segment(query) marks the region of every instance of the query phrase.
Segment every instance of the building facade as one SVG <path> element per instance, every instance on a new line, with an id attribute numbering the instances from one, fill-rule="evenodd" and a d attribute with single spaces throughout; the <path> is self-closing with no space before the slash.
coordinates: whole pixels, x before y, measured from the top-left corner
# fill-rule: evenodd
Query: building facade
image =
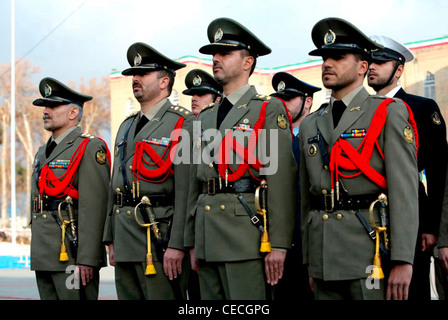
<path id="1" fill-rule="evenodd" d="M 414 60 L 406 64 L 404 73 L 400 80 L 401 86 L 409 93 L 423 96 L 434 99 L 438 104 L 444 119 L 448 121 L 448 36 L 440 38 L 409 43 L 405 44 L 415 56 Z M 321 91 L 315 93 L 312 111 L 316 109 L 323 103 L 328 101 L 330 97 L 330 91 L 323 87 L 321 79 L 321 71 L 322 59 L 317 59 L 290 65 L 268 68 L 256 68 L 249 81 L 250 84 L 255 86 L 259 94 L 269 95 L 274 92 L 271 82 L 274 74 L 278 72 L 288 72 L 301 80 L 318 87 L 322 87 Z M 132 89 L 132 77 L 121 76 L 121 71 L 113 71 L 110 77 L 111 103 L 111 128 L 112 146 L 116 145 L 114 141 L 119 124 L 129 115 L 139 110 L 139 105 L 134 97 Z M 202 69 L 212 74 L 212 60 L 191 56 L 184 56 L 175 60 L 188 65 L 176 72 L 176 79 L 170 99 L 173 104 L 180 105 L 191 110 L 191 97 L 183 95 L 182 91 L 186 89 L 184 81 L 186 74 L 193 69 Z M 366 88 L 373 94 L 373 90 L 365 83 Z"/>

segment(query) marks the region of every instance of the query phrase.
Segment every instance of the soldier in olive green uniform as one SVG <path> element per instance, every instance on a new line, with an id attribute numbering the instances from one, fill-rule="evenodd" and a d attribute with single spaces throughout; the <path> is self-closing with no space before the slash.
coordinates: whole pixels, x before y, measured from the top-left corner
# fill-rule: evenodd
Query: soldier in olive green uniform
<path id="1" fill-rule="evenodd" d="M 41 299 L 88 299 L 98 299 L 99 269 L 107 265 L 104 245 L 101 243 L 107 206 L 107 190 L 110 178 L 110 160 L 106 143 L 101 139 L 82 132 L 78 124 L 81 119 L 83 103 L 93 98 L 76 92 L 53 78 L 44 78 L 40 83 L 39 89 L 43 97 L 35 100 L 34 105 L 43 107 L 45 129 L 52 132 L 52 136 L 48 142 L 39 148 L 34 161 L 31 198 L 32 211 L 31 269 L 35 270 L 39 292 Z M 75 280 L 72 273 L 75 264 L 79 271 L 79 279 Z"/>
<path id="2" fill-rule="evenodd" d="M 122 71 L 123 75 L 132 75 L 134 94 L 141 106 L 140 112 L 124 120 L 117 133 L 107 221 L 103 239 L 109 246 L 111 264 L 115 264 L 115 279 L 119 299 L 184 299 L 186 294 L 184 284 L 189 270 L 187 258 L 184 258 L 184 225 L 188 190 L 190 154 L 190 134 L 194 117 L 191 112 L 181 107 L 172 105 L 168 98 L 171 92 L 176 70 L 185 66 L 166 57 L 144 43 L 135 43 L 128 48 L 127 57 L 131 68 Z M 155 228 L 161 232 L 160 239 L 156 238 Z M 144 197 L 149 199 L 150 205 L 144 204 Z M 178 159 L 178 153 L 187 158 Z"/>
<path id="3" fill-rule="evenodd" d="M 328 18 L 320 21 L 313 27 L 312 38 L 317 48 L 309 54 L 323 56 L 322 77 L 324 86 L 333 90 L 329 105 L 323 105 L 320 110 L 311 114 L 302 122 L 300 131 L 301 149 L 301 166 L 300 171 L 302 210 L 302 228 L 304 263 L 309 265 L 310 275 L 314 282 L 314 291 L 316 299 L 406 299 L 411 278 L 418 223 L 418 211 L 417 136 L 416 127 L 411 114 L 401 100 L 393 98 L 387 107 L 379 106 L 385 99 L 380 96 L 370 96 L 362 85 L 364 76 L 368 69 L 369 53 L 379 47 L 354 26 L 342 19 Z M 385 269 L 386 256 L 381 256 L 383 246 L 390 250 L 391 272 Z M 387 202 L 374 202 L 382 192 L 387 196 Z M 384 242 L 383 227 L 387 228 L 389 243 Z M 389 224 L 382 214 L 388 210 Z"/>
<path id="4" fill-rule="evenodd" d="M 200 69 L 193 69 L 186 75 L 185 80 L 185 84 L 188 88 L 181 93 L 186 95 L 190 95 L 192 98 L 192 102 L 191 106 L 193 113 L 197 116 L 203 108 L 210 104 L 219 102 L 222 94 L 222 87 L 211 75 L 204 71 Z"/>
<path id="5" fill-rule="evenodd" d="M 213 77 L 224 86 L 224 96 L 220 104 L 213 104 L 202 110 L 198 117 L 201 123 L 201 136 L 195 136 L 193 143 L 193 160 L 196 165 L 192 166 L 189 202 L 189 212 L 185 234 L 186 246 L 194 247 L 194 255 L 198 259 L 201 294 L 202 299 L 266 299 L 267 282 L 274 286 L 281 277 L 286 251 L 291 245 L 295 211 L 296 166 L 291 149 L 292 135 L 287 110 L 280 100 L 257 94 L 255 88 L 247 83 L 254 68 L 256 57 L 268 54 L 272 51 L 246 28 L 233 20 L 225 18 L 213 20 L 208 28 L 208 37 L 211 43 L 201 48 L 199 52 L 213 55 Z M 267 197 L 261 205 L 259 199 L 266 195 L 260 187 L 267 183 Z M 271 251 L 263 249 L 269 246 L 266 235 L 270 238 Z M 267 207 L 267 215 L 263 215 L 263 208 Z M 244 160 L 235 156 L 236 151 Z M 224 160 L 220 155 L 230 156 Z M 273 170 L 263 172 L 268 167 Z M 220 141 L 227 139 L 225 144 Z M 260 133 L 257 140 L 256 133 Z"/>
<path id="6" fill-rule="evenodd" d="M 442 212 L 441 217 L 439 234 L 437 246 L 438 251 L 438 255 L 435 261 L 436 285 L 438 294 L 440 300 L 446 300 L 448 292 L 448 171 L 446 177 L 446 181 L 444 190 L 444 194 Z"/>

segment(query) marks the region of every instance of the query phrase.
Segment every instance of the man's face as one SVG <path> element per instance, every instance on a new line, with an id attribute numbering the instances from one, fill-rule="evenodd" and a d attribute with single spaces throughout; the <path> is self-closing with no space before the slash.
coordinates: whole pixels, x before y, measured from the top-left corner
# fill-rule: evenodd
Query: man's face
<path id="1" fill-rule="evenodd" d="M 385 87 L 389 85 L 388 80 L 390 79 L 391 75 L 395 68 L 395 62 L 393 61 L 379 62 L 381 61 L 375 61 L 371 63 L 369 68 L 368 75 L 367 80 L 368 78 L 368 85 L 378 91 L 376 88 L 381 88 Z"/>
<path id="2" fill-rule="evenodd" d="M 322 65 L 322 81 L 324 85 L 327 89 L 331 89 L 336 91 L 346 87 L 353 83 L 358 79 L 359 75 L 359 63 L 362 61 L 356 61 L 355 55 L 351 53 L 341 53 L 335 52 L 330 55 L 326 56 L 322 56 L 324 62 Z"/>
<path id="3" fill-rule="evenodd" d="M 44 128 L 50 132 L 54 132 L 67 127 L 69 123 L 70 119 L 70 115 L 72 107 L 68 105 L 61 105 L 54 107 L 50 107 L 46 106 L 43 110 L 43 116 Z"/>
<path id="4" fill-rule="evenodd" d="M 150 101 L 156 97 L 157 97 L 160 91 L 160 80 L 158 77 L 158 71 L 151 71 L 151 72 L 139 74 L 135 74 L 133 77 L 133 81 L 132 86 L 135 98 L 141 103 L 146 101 Z"/>
<path id="5" fill-rule="evenodd" d="M 301 96 L 297 96 L 293 98 L 288 100 L 289 101 L 285 101 L 285 103 L 292 118 L 293 119 L 295 119 L 300 112 L 302 108 L 303 101 L 303 97 Z"/>
<path id="6" fill-rule="evenodd" d="M 192 96 L 191 105 L 193 113 L 197 115 L 204 107 L 212 103 L 213 102 L 214 95 L 211 93 L 204 93 L 202 94 L 195 94 Z"/>
<path id="7" fill-rule="evenodd" d="M 213 56 L 213 71 L 214 77 L 218 83 L 224 85 L 239 77 L 243 71 L 243 67 L 244 59 L 241 53 L 241 50 L 232 50 L 215 53 Z"/>

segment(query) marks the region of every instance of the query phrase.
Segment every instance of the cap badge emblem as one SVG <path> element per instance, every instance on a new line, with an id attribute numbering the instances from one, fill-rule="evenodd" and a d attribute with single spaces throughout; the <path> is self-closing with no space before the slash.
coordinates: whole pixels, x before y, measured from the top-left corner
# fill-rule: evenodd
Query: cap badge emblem
<path id="1" fill-rule="evenodd" d="M 196 86 L 200 86 L 202 82 L 202 80 L 200 76 L 199 75 L 195 75 L 197 76 L 193 79 L 193 85 Z"/>
<path id="2" fill-rule="evenodd" d="M 134 58 L 134 66 L 139 66 L 142 62 L 142 58 L 140 54 L 138 52 L 137 54 Z"/>
<path id="3" fill-rule="evenodd" d="M 330 28 L 326 34 L 325 33 L 324 41 L 325 45 L 330 45 L 335 43 L 336 37 L 336 35 Z"/>
<path id="4" fill-rule="evenodd" d="M 46 84 L 45 87 L 45 97 L 49 97 L 50 96 L 52 92 L 52 87 L 51 89 L 50 85 Z"/>
<path id="5" fill-rule="evenodd" d="M 221 28 L 219 28 L 216 32 L 214 36 L 214 40 L 215 42 L 219 42 L 222 38 L 223 36 L 223 32 Z"/>
<path id="6" fill-rule="evenodd" d="M 280 92 L 285 90 L 286 86 L 284 82 L 282 81 L 281 80 L 277 87 L 277 91 Z"/>

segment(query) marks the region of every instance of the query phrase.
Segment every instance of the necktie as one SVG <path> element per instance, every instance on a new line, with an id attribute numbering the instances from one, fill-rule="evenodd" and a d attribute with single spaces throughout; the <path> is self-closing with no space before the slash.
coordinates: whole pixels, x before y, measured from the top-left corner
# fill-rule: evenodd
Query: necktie
<path id="1" fill-rule="evenodd" d="M 233 106 L 227 98 L 224 98 L 224 99 L 220 106 L 219 107 L 218 111 L 217 124 L 217 128 L 219 128 L 222 122 L 225 118 L 226 116 Z"/>
<path id="2" fill-rule="evenodd" d="M 137 126 L 134 134 L 134 138 L 147 122 L 149 121 L 147 117 L 143 115 L 142 116 L 138 123 L 137 122 Z"/>
<path id="3" fill-rule="evenodd" d="M 336 128 L 344 111 L 346 108 L 346 107 L 342 100 L 338 100 L 334 101 L 332 109 L 333 120 L 334 128 Z"/>
<path id="4" fill-rule="evenodd" d="M 46 150 L 45 152 L 47 159 L 49 156 L 56 146 L 57 145 L 55 141 L 53 141 L 49 144 L 47 144 Z"/>

